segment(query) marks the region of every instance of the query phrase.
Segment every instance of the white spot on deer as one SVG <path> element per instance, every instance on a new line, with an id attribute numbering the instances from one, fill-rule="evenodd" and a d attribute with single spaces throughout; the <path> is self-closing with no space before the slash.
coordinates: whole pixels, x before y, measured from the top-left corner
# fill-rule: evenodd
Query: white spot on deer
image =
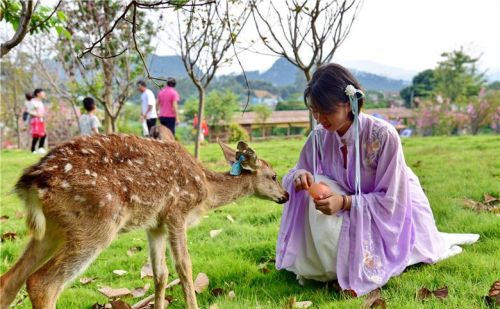
<path id="1" fill-rule="evenodd" d="M 143 165 L 144 163 L 144 161 L 139 159 L 135 159 L 134 161 L 136 164 Z"/>
<path id="2" fill-rule="evenodd" d="M 123 187 L 123 191 L 126 192 L 128 191 L 127 187 Z"/>
<path id="3" fill-rule="evenodd" d="M 138 195 L 134 194 L 133 193 L 130 197 L 130 201 L 138 203 L 141 203 L 141 200 Z"/>
<path id="4" fill-rule="evenodd" d="M 111 193 L 107 193 L 106 197 L 107 201 L 111 201 L 112 200 L 112 196 Z"/>
<path id="5" fill-rule="evenodd" d="M 64 166 L 64 170 L 66 174 L 67 173 L 73 168 L 72 164 L 68 163 Z"/>
<path id="6" fill-rule="evenodd" d="M 96 178 L 97 178 L 97 173 L 96 172 L 92 172 L 91 175 L 92 176 Z"/>
<path id="7" fill-rule="evenodd" d="M 61 183 L 61 187 L 65 189 L 69 189 L 71 187 L 69 183 L 67 181 L 63 180 Z"/>
<path id="8" fill-rule="evenodd" d="M 46 158 L 50 159 L 50 160 L 55 158 L 55 156 L 54 155 L 50 155 Z"/>
<path id="9" fill-rule="evenodd" d="M 97 181 L 93 180 L 91 181 L 91 185 L 96 186 L 96 182 Z"/>
<path id="10" fill-rule="evenodd" d="M 104 208 L 105 204 L 103 201 L 99 201 L 99 202 L 98 206 L 102 208 L 103 206 Z"/>
<path id="11" fill-rule="evenodd" d="M 195 178 L 195 182 L 199 183 L 201 180 L 201 178 L 197 175 L 195 175 L 194 180 Z"/>
<path id="12" fill-rule="evenodd" d="M 174 187 L 174 188 L 177 193 L 181 192 L 180 191 L 179 187 L 177 186 Z"/>
<path id="13" fill-rule="evenodd" d="M 131 160 L 127 159 L 127 164 L 131 166 L 133 166 L 133 164 Z"/>
<path id="14" fill-rule="evenodd" d="M 81 149 L 80 151 L 84 154 L 89 154 L 90 153 L 89 150 L 85 149 Z"/>
<path id="15" fill-rule="evenodd" d="M 74 198 L 75 201 L 80 202 L 84 202 L 87 200 L 83 197 L 78 195 L 75 195 Z"/>
<path id="16" fill-rule="evenodd" d="M 36 170 L 34 171 L 33 171 L 29 174 L 33 176 L 40 175 L 42 172 L 42 170 Z"/>
<path id="17" fill-rule="evenodd" d="M 39 198 L 43 198 L 47 191 L 47 188 L 41 188 L 37 190 L 39 191 L 38 192 Z"/>
<path id="18" fill-rule="evenodd" d="M 160 168 L 161 165 L 158 163 L 155 164 L 157 168 Z"/>
<path id="19" fill-rule="evenodd" d="M 108 181 L 107 177 L 103 176 L 103 180 L 107 182 Z"/>
<path id="20" fill-rule="evenodd" d="M 87 169 L 86 168 L 84 172 L 86 175 L 90 175 L 90 171 Z"/>
<path id="21" fill-rule="evenodd" d="M 109 163 L 109 159 L 105 156 L 104 158 L 103 156 L 103 162 L 105 163 Z"/>

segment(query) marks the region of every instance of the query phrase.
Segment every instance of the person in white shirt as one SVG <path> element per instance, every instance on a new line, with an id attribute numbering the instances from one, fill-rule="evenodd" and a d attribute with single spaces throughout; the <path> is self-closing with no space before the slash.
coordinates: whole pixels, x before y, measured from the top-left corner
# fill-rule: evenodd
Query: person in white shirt
<path id="1" fill-rule="evenodd" d="M 83 104 L 84 108 L 88 113 L 81 115 L 79 121 L 80 131 L 81 135 L 87 135 L 98 134 L 99 132 L 100 123 L 99 119 L 95 116 L 96 106 L 94 101 L 91 97 L 87 97 L 83 99 Z"/>
<path id="2" fill-rule="evenodd" d="M 149 131 L 150 133 L 152 127 L 156 125 L 157 118 L 156 105 L 155 95 L 151 90 L 146 87 L 146 82 L 141 80 L 142 81 L 137 82 L 138 90 L 142 93 L 141 98 L 141 115 L 140 119 L 141 123 L 146 122 L 148 134 L 144 134 L 149 136 Z"/>

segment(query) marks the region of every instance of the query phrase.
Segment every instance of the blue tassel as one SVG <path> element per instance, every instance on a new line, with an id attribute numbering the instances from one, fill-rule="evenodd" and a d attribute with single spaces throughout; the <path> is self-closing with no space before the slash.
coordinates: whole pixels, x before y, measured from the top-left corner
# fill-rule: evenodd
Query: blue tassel
<path id="1" fill-rule="evenodd" d="M 230 171 L 230 175 L 232 176 L 236 176 L 241 175 L 242 171 L 242 167 L 241 163 L 243 162 L 245 158 L 244 155 L 240 155 L 237 161 L 232 164 Z"/>

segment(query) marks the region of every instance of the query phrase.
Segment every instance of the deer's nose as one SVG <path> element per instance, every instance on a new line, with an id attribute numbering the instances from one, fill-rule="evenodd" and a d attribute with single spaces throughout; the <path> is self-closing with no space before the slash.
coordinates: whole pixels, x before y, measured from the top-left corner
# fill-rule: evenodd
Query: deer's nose
<path id="1" fill-rule="evenodd" d="M 287 202 L 289 200 L 289 196 L 288 192 L 285 191 L 285 192 L 284 196 L 280 197 L 278 201 L 278 203 L 282 204 Z"/>

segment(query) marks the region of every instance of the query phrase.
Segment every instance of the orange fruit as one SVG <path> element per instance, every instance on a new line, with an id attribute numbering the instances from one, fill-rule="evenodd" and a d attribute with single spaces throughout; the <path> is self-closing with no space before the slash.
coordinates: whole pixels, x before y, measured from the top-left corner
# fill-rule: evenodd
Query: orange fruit
<path id="1" fill-rule="evenodd" d="M 322 195 L 324 196 L 328 194 L 330 191 L 329 187 L 321 183 L 313 183 L 309 188 L 308 190 L 310 195 L 315 199 L 317 199 Z"/>

